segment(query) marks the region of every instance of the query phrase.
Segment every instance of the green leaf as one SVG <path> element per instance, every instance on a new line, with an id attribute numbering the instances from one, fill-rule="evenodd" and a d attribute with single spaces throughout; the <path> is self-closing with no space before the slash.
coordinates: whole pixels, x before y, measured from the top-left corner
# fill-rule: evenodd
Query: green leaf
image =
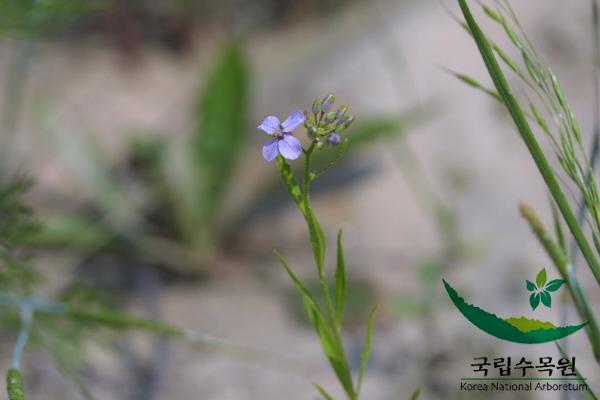
<path id="1" fill-rule="evenodd" d="M 551 295 L 545 290 L 541 292 L 541 301 L 546 307 L 551 308 Z"/>
<path id="2" fill-rule="evenodd" d="M 502 101 L 500 97 L 497 92 L 486 87 L 475 79 L 469 76 L 462 74 L 450 70 L 446 70 L 456 78 L 470 86 L 483 92 L 498 101 Z"/>
<path id="3" fill-rule="evenodd" d="M 236 44 L 228 44 L 222 51 L 202 93 L 197 110 L 198 118 L 197 128 L 191 140 L 191 148 L 195 158 L 197 178 L 200 183 L 200 205 L 204 218 L 209 221 L 214 218 L 216 208 L 220 205 L 224 193 L 229 184 L 230 178 L 240 156 L 246 134 L 245 128 L 247 108 L 248 75 L 246 59 L 240 47 Z"/>
<path id="4" fill-rule="evenodd" d="M 418 400 L 420 397 L 421 392 L 421 388 L 417 388 L 413 393 L 410 398 L 410 400 Z"/>
<path id="5" fill-rule="evenodd" d="M 376 312 L 376 306 L 371 312 L 369 316 L 368 324 L 367 328 L 367 332 L 363 349 L 361 356 L 361 361 L 356 393 L 359 394 L 361 389 L 362 383 L 366 369 L 367 364 L 371 351 L 375 320 Z"/>
<path id="6" fill-rule="evenodd" d="M 531 292 L 535 290 L 537 288 L 535 284 L 532 282 L 528 280 L 526 280 L 526 286 L 527 290 Z"/>
<path id="7" fill-rule="evenodd" d="M 535 310 L 538 306 L 540 302 L 540 294 L 538 293 L 532 293 L 530 297 L 530 304 L 533 310 Z"/>
<path id="8" fill-rule="evenodd" d="M 336 311 L 336 321 L 339 327 L 343 320 L 346 298 L 347 279 L 343 247 L 342 242 L 342 230 L 339 230 L 337 240 L 337 266 L 335 274 Z"/>
<path id="9" fill-rule="evenodd" d="M 342 361 L 340 355 L 339 347 L 336 343 L 333 333 L 329 329 L 326 319 L 323 313 L 320 309 L 315 299 L 302 282 L 296 275 L 290 267 L 285 259 L 279 252 L 275 251 L 276 255 L 297 288 L 301 295 L 310 320 L 316 332 L 320 339 L 324 353 L 330 362 L 335 372 L 339 375 L 343 369 Z"/>
<path id="10" fill-rule="evenodd" d="M 326 249 L 325 235 L 321 227 L 319 222 L 316 217 L 312 208 L 308 207 L 305 211 L 305 218 L 307 222 L 309 230 L 310 239 L 317 267 L 321 274 L 323 273 L 324 269 L 324 261 Z"/>
<path id="11" fill-rule="evenodd" d="M 299 183 L 296 177 L 292 168 L 282 156 L 279 156 L 276 158 L 278 166 L 280 170 L 281 177 L 290 195 L 294 201 L 300 208 L 304 214 L 304 205 L 302 201 L 302 194 Z"/>
<path id="12" fill-rule="evenodd" d="M 545 286 L 544 290 L 548 291 L 549 292 L 554 292 L 558 290 L 566 281 L 562 279 L 556 279 L 551 281 Z"/>
<path id="13" fill-rule="evenodd" d="M 536 281 L 537 287 L 541 288 L 544 287 L 545 284 L 547 279 L 547 276 L 545 268 L 541 269 L 543 270 L 540 270 L 536 277 Z"/>
<path id="14" fill-rule="evenodd" d="M 334 400 L 332 396 L 325 391 L 321 386 L 317 384 L 313 384 L 324 398 L 326 399 L 324 400 Z"/>

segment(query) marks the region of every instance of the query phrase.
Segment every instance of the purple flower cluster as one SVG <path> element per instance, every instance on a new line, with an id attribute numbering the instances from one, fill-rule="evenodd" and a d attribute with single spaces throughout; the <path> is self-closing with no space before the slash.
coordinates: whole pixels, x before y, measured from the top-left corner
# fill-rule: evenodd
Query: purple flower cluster
<path id="1" fill-rule="evenodd" d="M 279 155 L 289 160 L 295 160 L 302 154 L 303 149 L 299 139 L 292 135 L 293 131 L 302 125 L 306 127 L 309 138 L 313 141 L 312 145 L 321 148 L 327 145 L 338 145 L 342 140 L 340 133 L 348 127 L 353 121 L 354 117 L 348 114 L 348 106 L 342 106 L 336 111 L 332 110 L 335 99 L 334 94 L 329 94 L 322 99 L 317 99 L 312 106 L 312 115 L 308 118 L 305 112 L 295 109 L 282 124 L 277 117 L 272 115 L 266 117 L 257 128 L 274 137 L 263 146 L 262 153 L 265 160 L 271 161 Z"/>

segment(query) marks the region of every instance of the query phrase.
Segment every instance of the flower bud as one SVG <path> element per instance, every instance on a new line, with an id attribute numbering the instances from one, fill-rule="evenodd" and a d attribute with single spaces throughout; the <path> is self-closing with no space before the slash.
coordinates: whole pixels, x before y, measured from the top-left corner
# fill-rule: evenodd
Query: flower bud
<path id="1" fill-rule="evenodd" d="M 336 126 L 338 130 L 343 130 L 347 128 L 351 125 L 354 120 L 354 117 L 352 116 L 348 116 L 348 117 L 338 122 Z"/>
<path id="2" fill-rule="evenodd" d="M 324 148 L 324 143 L 319 140 L 317 140 L 316 144 L 316 148 L 320 150 Z"/>
<path id="3" fill-rule="evenodd" d="M 318 114 L 321 108 L 321 101 L 322 100 L 318 99 L 316 100 L 315 100 L 312 106 L 312 110 L 313 114 Z"/>
<path id="4" fill-rule="evenodd" d="M 327 113 L 325 117 L 325 121 L 329 123 L 333 122 L 336 118 L 336 113 L 337 112 L 331 111 Z"/>
<path id="5" fill-rule="evenodd" d="M 331 110 L 332 106 L 335 101 L 335 96 L 333 93 L 329 93 L 322 101 L 321 106 L 321 111 L 325 113 L 327 113 Z"/>
<path id="6" fill-rule="evenodd" d="M 329 137 L 329 140 L 330 144 L 335 145 L 336 145 L 341 141 L 341 137 L 339 134 L 335 133 Z"/>
<path id="7" fill-rule="evenodd" d="M 348 107 L 346 105 L 342 105 L 338 110 L 336 114 L 336 119 L 339 120 L 342 118 L 347 116 Z"/>

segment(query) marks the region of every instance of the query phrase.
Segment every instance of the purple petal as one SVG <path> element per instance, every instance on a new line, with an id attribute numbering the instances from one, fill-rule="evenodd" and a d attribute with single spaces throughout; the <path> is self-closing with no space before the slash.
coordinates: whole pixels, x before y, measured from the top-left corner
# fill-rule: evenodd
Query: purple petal
<path id="1" fill-rule="evenodd" d="M 278 146 L 279 139 L 275 138 L 266 143 L 263 147 L 262 152 L 264 159 L 268 161 L 271 161 L 276 158 L 279 153 Z"/>
<path id="2" fill-rule="evenodd" d="M 300 142 L 295 136 L 285 134 L 283 139 L 279 141 L 278 145 L 279 153 L 285 158 L 291 160 L 295 160 L 301 155 L 302 151 L 302 147 Z"/>
<path id="3" fill-rule="evenodd" d="M 302 111 L 295 109 L 291 113 L 285 121 L 281 124 L 283 132 L 290 133 L 292 132 L 306 121 L 306 117 Z"/>
<path id="4" fill-rule="evenodd" d="M 280 127 L 280 123 L 279 119 L 275 116 L 267 116 L 263 121 L 258 127 L 258 128 L 271 135 L 278 131 Z"/>

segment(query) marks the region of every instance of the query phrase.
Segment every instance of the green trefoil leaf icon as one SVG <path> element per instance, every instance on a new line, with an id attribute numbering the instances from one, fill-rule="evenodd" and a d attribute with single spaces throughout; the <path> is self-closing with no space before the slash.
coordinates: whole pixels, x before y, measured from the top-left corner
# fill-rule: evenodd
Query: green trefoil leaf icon
<path id="1" fill-rule="evenodd" d="M 540 302 L 547 307 L 551 309 L 552 302 L 551 293 L 557 291 L 566 281 L 562 279 L 555 279 L 547 282 L 547 274 L 545 268 L 542 268 L 538 273 L 536 277 L 535 283 L 534 283 L 526 279 L 526 289 L 531 292 L 529 301 L 533 311 L 539 306 Z"/>

